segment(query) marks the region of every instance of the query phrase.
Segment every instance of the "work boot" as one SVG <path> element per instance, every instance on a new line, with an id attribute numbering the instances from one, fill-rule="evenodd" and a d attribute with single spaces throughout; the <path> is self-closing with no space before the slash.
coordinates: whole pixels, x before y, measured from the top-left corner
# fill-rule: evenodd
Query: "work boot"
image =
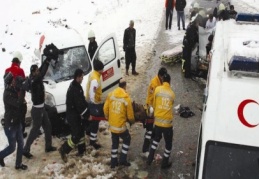
<path id="1" fill-rule="evenodd" d="M 147 165 L 151 165 L 152 162 L 154 158 L 155 152 L 155 150 L 151 148 L 149 152 L 147 163 Z"/>
<path id="2" fill-rule="evenodd" d="M 126 71 L 126 75 L 129 76 L 129 73 L 127 69 Z"/>
<path id="3" fill-rule="evenodd" d="M 26 138 L 27 136 L 27 132 L 24 132 L 23 134 L 23 138 Z"/>
<path id="4" fill-rule="evenodd" d="M 66 163 L 67 161 L 67 155 L 72 149 L 73 148 L 69 146 L 67 141 L 59 148 L 59 152 L 63 161 Z"/>
<path id="5" fill-rule="evenodd" d="M 24 151 L 23 153 L 23 157 L 24 156 L 28 159 L 34 158 L 33 157 L 33 155 L 28 151 Z"/>
<path id="6" fill-rule="evenodd" d="M 111 158 L 111 169 L 116 168 L 114 167 L 118 166 L 118 159 L 116 158 Z"/>
<path id="7" fill-rule="evenodd" d="M 134 72 L 133 70 L 132 75 L 136 75 L 134 76 L 139 75 L 139 73 L 135 71 Z"/>
<path id="8" fill-rule="evenodd" d="M 2 157 L 0 160 L 0 165 L 3 167 L 5 167 L 4 159 Z"/>
<path id="9" fill-rule="evenodd" d="M 101 148 L 101 145 L 96 143 L 95 141 L 90 141 L 90 146 L 92 146 L 97 150 Z"/>
<path id="10" fill-rule="evenodd" d="M 180 30 L 180 27 L 178 27 L 178 30 Z"/>
<path id="11" fill-rule="evenodd" d="M 19 164 L 21 165 L 16 165 L 15 168 L 17 170 L 27 170 L 28 168 L 28 166 L 23 164 Z"/>
<path id="12" fill-rule="evenodd" d="M 167 169 L 167 168 L 171 167 L 172 163 L 173 162 L 169 162 L 169 157 L 163 157 L 163 159 L 161 165 L 161 169 Z"/>
<path id="13" fill-rule="evenodd" d="M 85 143 L 81 143 L 83 144 L 80 144 L 77 146 L 78 152 L 76 155 L 76 156 L 80 157 L 84 155 L 86 151 L 86 148 Z"/>
<path id="14" fill-rule="evenodd" d="M 144 141 L 142 149 L 142 152 L 145 153 L 149 151 L 150 141 L 150 139 L 145 138 Z"/>
<path id="15" fill-rule="evenodd" d="M 127 160 L 127 154 L 121 153 L 119 163 L 119 165 L 127 166 L 131 166 L 131 165 Z"/>
<path id="16" fill-rule="evenodd" d="M 51 146 L 45 149 L 46 154 L 47 153 L 52 152 L 57 150 L 57 148 L 52 146 Z"/>

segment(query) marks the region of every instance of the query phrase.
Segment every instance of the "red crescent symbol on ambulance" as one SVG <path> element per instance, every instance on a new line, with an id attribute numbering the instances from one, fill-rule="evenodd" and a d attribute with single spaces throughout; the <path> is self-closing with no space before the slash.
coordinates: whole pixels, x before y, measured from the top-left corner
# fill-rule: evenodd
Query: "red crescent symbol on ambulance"
<path id="1" fill-rule="evenodd" d="M 243 113 L 244 111 L 245 106 L 250 103 L 257 103 L 255 104 L 259 105 L 256 101 L 249 99 L 245 99 L 247 100 L 242 101 L 239 106 L 238 109 L 237 113 L 238 112 L 239 121 L 240 120 L 242 124 L 250 128 L 251 128 L 255 127 L 259 124 L 253 125 L 247 122 L 247 120 L 245 118 Z"/>

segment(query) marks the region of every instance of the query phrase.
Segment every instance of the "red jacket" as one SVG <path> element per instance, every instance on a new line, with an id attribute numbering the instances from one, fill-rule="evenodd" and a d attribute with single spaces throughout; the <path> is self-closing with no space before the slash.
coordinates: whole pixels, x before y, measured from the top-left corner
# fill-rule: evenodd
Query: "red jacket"
<path id="1" fill-rule="evenodd" d="M 16 76 L 20 76 L 24 78 L 25 78 L 25 74 L 22 68 L 21 69 L 17 63 L 12 63 L 11 67 L 7 68 L 5 71 L 5 73 L 11 72 L 14 78 L 18 77 Z"/>
<path id="2" fill-rule="evenodd" d="M 174 9 L 175 4 L 175 0 L 172 0 L 172 9 Z M 169 8 L 168 5 L 168 0 L 166 0 L 165 3 L 165 7 L 168 8 Z"/>

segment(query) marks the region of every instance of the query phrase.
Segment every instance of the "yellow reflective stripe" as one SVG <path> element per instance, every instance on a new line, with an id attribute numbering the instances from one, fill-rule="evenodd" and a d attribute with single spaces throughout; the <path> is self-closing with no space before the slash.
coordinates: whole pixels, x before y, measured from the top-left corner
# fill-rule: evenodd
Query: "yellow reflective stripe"
<path id="1" fill-rule="evenodd" d="M 127 106 L 128 104 L 128 102 L 122 98 L 116 98 L 115 96 L 111 96 L 110 99 L 116 101 L 123 103 Z"/>
<path id="2" fill-rule="evenodd" d="M 75 146 L 75 145 L 72 140 L 71 137 L 68 139 L 68 145 L 72 148 L 76 147 Z"/>
<path id="3" fill-rule="evenodd" d="M 78 145 L 80 144 L 84 144 L 85 143 L 85 139 L 86 138 L 82 137 L 79 142 Z"/>
<path id="4" fill-rule="evenodd" d="M 164 124 L 172 124 L 172 119 L 165 119 L 155 118 L 155 122 L 161 123 Z"/>
<path id="5" fill-rule="evenodd" d="M 121 127 L 121 128 L 113 126 L 110 126 L 110 128 L 111 130 L 122 131 L 126 130 L 126 126 Z"/>
<path id="6" fill-rule="evenodd" d="M 162 97 L 170 98 L 170 100 L 173 100 L 172 96 L 168 94 L 162 93 L 157 93 L 156 96 L 157 98 L 157 96 Z"/>

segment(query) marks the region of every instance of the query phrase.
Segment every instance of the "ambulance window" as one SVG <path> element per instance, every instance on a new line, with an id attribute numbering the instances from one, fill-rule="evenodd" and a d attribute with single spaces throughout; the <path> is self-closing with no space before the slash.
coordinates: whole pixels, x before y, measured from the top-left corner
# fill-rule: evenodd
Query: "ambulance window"
<path id="1" fill-rule="evenodd" d="M 221 179 L 239 178 L 243 178 L 250 179 L 259 178 L 259 147 L 253 147 L 241 145 L 232 144 L 213 141 L 209 141 L 206 145 L 205 158 L 203 170 L 203 179 L 216 179 L 223 178 Z"/>

